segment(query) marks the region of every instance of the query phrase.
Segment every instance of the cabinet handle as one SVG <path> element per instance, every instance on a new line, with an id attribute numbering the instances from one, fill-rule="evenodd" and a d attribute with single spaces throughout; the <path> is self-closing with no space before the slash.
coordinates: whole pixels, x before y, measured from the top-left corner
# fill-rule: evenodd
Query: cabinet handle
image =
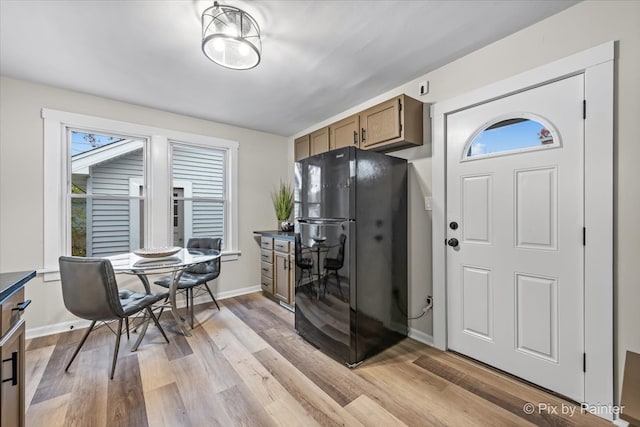
<path id="1" fill-rule="evenodd" d="M 12 311 L 16 311 L 16 310 L 21 312 L 25 310 L 30 304 L 32 301 L 29 299 L 17 305 L 16 307 L 12 308 Z"/>
<path id="2" fill-rule="evenodd" d="M 284 262 L 284 269 L 287 270 L 288 268 L 288 260 L 285 259 Z"/>
<path id="3" fill-rule="evenodd" d="M 262 268 L 263 271 L 268 272 L 268 269 L 266 268 Z"/>
<path id="4" fill-rule="evenodd" d="M 362 142 L 366 141 L 366 131 L 363 127 L 361 130 L 361 140 Z"/>
<path id="5" fill-rule="evenodd" d="M 353 141 L 354 145 L 357 145 L 358 143 L 358 134 L 356 130 L 354 130 L 353 133 Z"/>
<path id="6" fill-rule="evenodd" d="M 6 382 L 11 381 L 13 386 L 17 385 L 18 381 L 18 352 L 14 351 L 11 356 L 10 358 L 1 360 L 3 363 L 11 361 L 12 363 L 12 377 L 7 379 L 2 379 L 2 383 Z"/>

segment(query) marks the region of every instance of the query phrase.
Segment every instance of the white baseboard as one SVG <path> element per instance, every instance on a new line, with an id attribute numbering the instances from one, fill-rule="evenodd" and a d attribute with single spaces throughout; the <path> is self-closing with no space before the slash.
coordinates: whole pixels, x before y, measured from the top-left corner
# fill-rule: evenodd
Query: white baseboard
<path id="1" fill-rule="evenodd" d="M 33 328 L 26 328 L 26 339 L 30 339 L 69 331 L 73 329 L 82 329 L 88 327 L 91 323 L 90 321 L 82 319 L 78 319 L 69 321 Z M 221 300 L 260 291 L 262 287 L 259 285 L 249 287 L 216 293 L 214 294 L 217 300 Z M 211 303 L 211 299 L 209 295 L 205 294 L 194 299 L 194 305 L 205 303 Z"/>
<path id="2" fill-rule="evenodd" d="M 433 336 L 413 328 L 409 328 L 409 331 L 408 336 L 413 339 L 429 346 L 433 347 Z"/>
<path id="3" fill-rule="evenodd" d="M 91 323 L 90 321 L 82 319 L 75 319 L 77 320 L 68 321 L 50 325 L 39 327 L 26 329 L 26 339 L 30 339 L 65 332 L 69 331 L 73 329 L 81 329 L 89 327 Z"/>

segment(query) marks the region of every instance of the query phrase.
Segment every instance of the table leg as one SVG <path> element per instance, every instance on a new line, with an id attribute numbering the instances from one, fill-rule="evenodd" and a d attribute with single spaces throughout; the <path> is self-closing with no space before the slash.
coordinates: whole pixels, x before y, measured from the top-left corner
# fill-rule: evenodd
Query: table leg
<path id="1" fill-rule="evenodd" d="M 173 272 L 169 290 L 169 298 L 171 306 L 171 312 L 177 324 L 179 330 L 187 337 L 191 336 L 191 334 L 184 323 L 182 318 L 179 316 L 177 308 L 176 297 L 178 283 L 183 271 L 175 271 Z"/>
<path id="2" fill-rule="evenodd" d="M 150 294 L 151 292 L 150 284 L 146 274 L 143 273 L 138 271 L 134 271 L 134 272 L 138 278 L 139 278 L 143 285 L 147 294 Z"/>

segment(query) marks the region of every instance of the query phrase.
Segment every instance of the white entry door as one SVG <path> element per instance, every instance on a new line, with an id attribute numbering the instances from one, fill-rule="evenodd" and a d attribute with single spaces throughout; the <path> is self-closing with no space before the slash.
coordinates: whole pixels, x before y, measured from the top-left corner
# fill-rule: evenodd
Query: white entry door
<path id="1" fill-rule="evenodd" d="M 583 245 L 583 156 L 583 75 L 578 75 L 463 110 L 447 116 L 447 237 L 448 344 L 449 348 L 581 402 L 584 398 Z"/>

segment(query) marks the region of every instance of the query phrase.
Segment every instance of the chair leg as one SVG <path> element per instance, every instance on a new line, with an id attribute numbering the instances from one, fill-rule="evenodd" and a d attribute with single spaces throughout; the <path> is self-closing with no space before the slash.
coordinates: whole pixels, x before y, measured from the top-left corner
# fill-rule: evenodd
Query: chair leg
<path id="1" fill-rule="evenodd" d="M 193 296 L 193 287 L 189 288 L 188 289 L 188 296 L 190 300 L 190 319 L 191 329 L 193 329 L 194 325 L 194 315 Z"/>
<path id="2" fill-rule="evenodd" d="M 92 321 L 91 325 L 90 326 L 85 333 L 78 346 L 74 352 L 71 359 L 68 363 L 65 369 L 65 372 L 67 372 L 70 366 L 84 344 L 89 335 L 93 329 L 96 323 L 96 321 Z"/>
<path id="3" fill-rule="evenodd" d="M 156 326 L 160 331 L 167 343 L 169 343 L 169 341 L 166 335 L 157 318 L 153 313 L 151 307 L 147 307 L 147 311 L 151 318 L 154 322 Z"/>
<path id="4" fill-rule="evenodd" d="M 168 294 L 164 301 L 159 313 L 157 317 L 159 319 L 161 316 L 164 310 L 166 304 L 169 298 L 169 296 Z"/>
<path id="5" fill-rule="evenodd" d="M 122 330 L 123 320 L 119 318 L 118 325 L 118 329 L 116 335 L 116 340 L 112 364 L 110 379 L 113 379 L 117 360 L 119 350 L 121 334 L 122 334 Z"/>
<path id="6" fill-rule="evenodd" d="M 127 336 L 128 341 L 130 339 L 129 322 L 129 320 L 127 316 L 125 319 L 125 324 Z"/>
<path id="7" fill-rule="evenodd" d="M 214 296 L 207 283 L 205 281 L 204 285 L 206 288 L 211 297 L 215 304 L 218 309 L 219 311 L 220 309 L 220 308 L 215 297 Z"/>

